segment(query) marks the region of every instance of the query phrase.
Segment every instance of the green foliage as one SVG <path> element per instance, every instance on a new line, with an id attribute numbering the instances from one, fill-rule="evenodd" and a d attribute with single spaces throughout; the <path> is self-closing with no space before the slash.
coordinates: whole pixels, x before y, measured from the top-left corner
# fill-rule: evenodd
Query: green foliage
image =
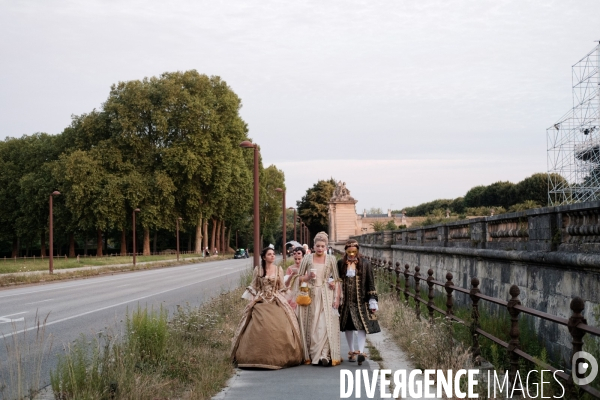
<path id="1" fill-rule="evenodd" d="M 373 230 L 377 232 L 382 231 L 385 229 L 386 225 L 383 221 L 373 221 L 375 222 L 371 223 L 371 228 L 372 226 Z"/>
<path id="2" fill-rule="evenodd" d="M 367 212 L 367 214 L 383 214 L 383 212 L 381 208 L 379 207 L 371 207 Z"/>
<path id="3" fill-rule="evenodd" d="M 540 206 L 539 204 L 532 200 L 528 200 L 524 202 L 516 204 L 511 206 L 508 211 L 511 212 L 524 211 L 530 209 L 539 208 Z"/>
<path id="4" fill-rule="evenodd" d="M 397 230 L 398 228 L 395 223 L 393 219 L 391 220 L 389 220 L 385 225 L 384 230 Z"/>
<path id="5" fill-rule="evenodd" d="M 471 188 L 464 196 L 453 199 L 440 199 L 404 209 L 407 216 L 420 216 L 437 217 L 436 213 L 444 213 L 449 209 L 452 215 L 475 216 L 489 216 L 493 207 L 495 216 L 508 211 L 520 211 L 533 208 L 546 206 L 548 201 L 548 173 L 536 173 L 516 184 L 506 181 L 496 182 L 486 186 L 481 185 Z M 556 181 L 564 180 L 563 178 L 553 174 L 552 179 Z M 398 210 L 393 213 L 402 211 Z"/>
<path id="6" fill-rule="evenodd" d="M 225 82 L 215 75 L 211 77 L 192 71 L 165 73 L 160 76 L 118 83 L 112 86 L 108 97 L 99 110 L 73 117 L 71 124 L 59 135 L 53 136 L 41 133 L 16 139 L 10 138 L 0 142 L 0 221 L 0 241 L 20 241 L 38 246 L 40 238 L 48 228 L 48 200 L 52 190 L 58 190 L 63 194 L 55 199 L 55 241 L 77 233 L 81 239 L 98 230 L 104 232 L 105 240 L 112 235 L 120 239 L 120 231 L 131 229 L 131 210 L 140 207 L 138 220 L 144 231 L 174 232 L 176 217 L 182 217 L 181 231 L 192 231 L 205 219 L 226 220 L 226 227 L 247 233 L 251 220 L 253 153 L 239 147 L 240 142 L 248 139 L 248 128 L 240 116 L 241 100 Z M 269 207 L 275 207 L 272 201 L 264 201 L 265 215 L 270 213 Z M 276 224 L 277 214 L 265 225 L 267 230 Z M 277 184 L 283 188 L 283 173 Z M 262 174 L 270 172 L 259 165 Z"/>
<path id="7" fill-rule="evenodd" d="M 282 226 L 281 220 L 282 210 L 282 194 L 274 190 L 277 188 L 285 189 L 285 179 L 283 171 L 277 169 L 275 165 L 271 165 L 262 171 L 260 182 L 260 206 L 261 230 L 263 237 L 263 246 L 276 242 L 275 236 L 281 232 Z"/>
<path id="8" fill-rule="evenodd" d="M 297 206 L 298 214 L 303 221 L 307 225 L 312 236 L 321 231 L 328 232 L 328 204 L 334 192 L 336 186 L 336 182 L 332 177 L 328 180 L 319 180 L 313 187 L 308 189 L 306 193 L 299 202 L 297 200 Z"/>
<path id="9" fill-rule="evenodd" d="M 168 314 L 166 310 L 161 307 L 159 311 L 143 309 L 143 311 L 139 305 L 133 313 L 130 319 L 129 315 L 126 320 L 127 338 L 127 345 L 130 353 L 136 355 L 136 361 L 144 363 L 155 363 L 163 358 L 168 337 L 167 318 Z"/>

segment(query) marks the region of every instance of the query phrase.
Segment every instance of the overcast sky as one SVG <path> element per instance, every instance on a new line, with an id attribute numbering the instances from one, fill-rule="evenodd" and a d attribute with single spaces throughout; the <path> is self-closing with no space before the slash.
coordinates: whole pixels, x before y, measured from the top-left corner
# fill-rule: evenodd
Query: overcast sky
<path id="1" fill-rule="evenodd" d="M 38 132 L 59 133 L 70 123 L 71 115 L 85 113 L 102 106 L 113 83 L 191 69 L 223 78 L 243 100 L 242 117 L 248 123 L 252 139 L 261 145 L 264 165 L 275 164 L 286 173 L 287 203 L 293 204 L 319 179 L 343 180 L 358 202 L 357 211 L 370 207 L 399 208 L 438 198 L 453 198 L 463 195 L 471 186 L 503 180 L 518 181 L 536 172 L 546 172 L 546 129 L 572 107 L 571 66 L 589 52 L 600 37 L 600 1 L 451 0 L 379 1 L 236 1 L 121 1 L 28 1 L 0 0 L 0 139 Z"/>

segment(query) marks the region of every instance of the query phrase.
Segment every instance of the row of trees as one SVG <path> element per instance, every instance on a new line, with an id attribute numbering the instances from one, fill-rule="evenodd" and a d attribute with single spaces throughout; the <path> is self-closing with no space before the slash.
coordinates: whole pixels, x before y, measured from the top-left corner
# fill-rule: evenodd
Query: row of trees
<path id="1" fill-rule="evenodd" d="M 225 82 L 216 76 L 209 77 L 193 70 L 184 72 L 165 73 L 160 76 L 119 83 L 112 86 L 108 98 L 99 110 L 73 117 L 72 122 L 60 135 L 40 133 L 19 138 L 8 138 L 0 144 L 0 241 L 12 248 L 12 256 L 16 256 L 24 245 L 30 252 L 37 248 L 45 255 L 48 226 L 48 196 L 56 189 L 62 193 L 55 200 L 55 238 L 59 245 L 68 243 L 68 253 L 73 257 L 78 242 L 87 247 L 88 238 L 96 236 L 96 255 L 102 255 L 107 242 L 120 243 L 120 252 L 127 253 L 133 208 L 141 208 L 138 217 L 144 254 L 150 254 L 150 236 L 153 231 L 155 247 L 158 240 L 171 248 L 177 218 L 182 218 L 181 228 L 193 242 L 194 251 L 199 252 L 204 248 L 227 250 L 233 234 L 238 233 L 241 244 L 251 243 L 253 152 L 238 147 L 240 142 L 248 139 L 248 127 L 240 116 L 241 100 Z M 273 166 L 264 169 L 260 162 L 262 230 L 266 240 L 273 236 L 281 215 L 281 195 L 274 191 L 274 187 L 285 187 L 283 172 Z"/>
<path id="2" fill-rule="evenodd" d="M 497 214 L 507 211 L 518 211 L 526 209 L 546 206 L 548 201 L 548 175 L 544 173 L 536 173 L 515 184 L 507 181 L 501 181 L 486 186 L 482 185 L 471 188 L 464 196 L 453 199 L 440 199 L 404 209 L 407 216 L 428 216 L 436 214 L 445 215 L 447 208 L 453 215 L 477 215 L 482 212 L 490 212 L 493 208 Z M 553 179 L 562 179 L 559 175 Z M 393 213 L 402 212 L 398 210 Z"/>

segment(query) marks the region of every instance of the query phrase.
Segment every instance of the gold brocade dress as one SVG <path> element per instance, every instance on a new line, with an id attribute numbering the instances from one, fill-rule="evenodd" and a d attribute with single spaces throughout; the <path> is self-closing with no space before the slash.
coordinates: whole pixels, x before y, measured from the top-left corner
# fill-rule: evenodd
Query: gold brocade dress
<path id="1" fill-rule="evenodd" d="M 339 365 L 342 361 L 340 350 L 339 314 L 332 307 L 336 291 L 341 293 L 341 289 L 334 256 L 326 255 L 325 264 L 315 264 L 313 260 L 314 254 L 304 256 L 298 276 L 303 276 L 311 269 L 316 269 L 316 278 L 309 282 L 311 304 L 307 306 L 298 306 L 296 310 L 298 317 L 303 343 L 305 363 L 318 364 L 321 358 L 329 358 L 332 366 Z M 336 289 L 330 289 L 327 284 L 328 278 L 332 278 Z"/>
<path id="2" fill-rule="evenodd" d="M 231 356 L 233 360 L 240 367 L 252 367 L 272 369 L 278 369 L 298 365 L 302 362 L 303 356 L 302 342 L 296 316 L 283 294 L 287 290 L 283 283 L 283 269 L 279 267 L 277 276 L 268 276 L 262 277 L 262 267 L 255 267 L 252 285 L 246 289 L 253 298 L 247 306 L 244 311 L 233 340 Z"/>

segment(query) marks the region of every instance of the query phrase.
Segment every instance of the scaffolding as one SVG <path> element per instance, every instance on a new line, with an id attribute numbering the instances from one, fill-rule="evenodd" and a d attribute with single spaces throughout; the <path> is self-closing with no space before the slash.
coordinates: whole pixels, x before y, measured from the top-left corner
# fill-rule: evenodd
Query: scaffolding
<path id="1" fill-rule="evenodd" d="M 548 200 L 550 205 L 560 205 L 600 200 L 600 46 L 600 42 L 596 47 L 572 67 L 573 103 L 573 108 L 558 121 L 547 129 Z"/>

